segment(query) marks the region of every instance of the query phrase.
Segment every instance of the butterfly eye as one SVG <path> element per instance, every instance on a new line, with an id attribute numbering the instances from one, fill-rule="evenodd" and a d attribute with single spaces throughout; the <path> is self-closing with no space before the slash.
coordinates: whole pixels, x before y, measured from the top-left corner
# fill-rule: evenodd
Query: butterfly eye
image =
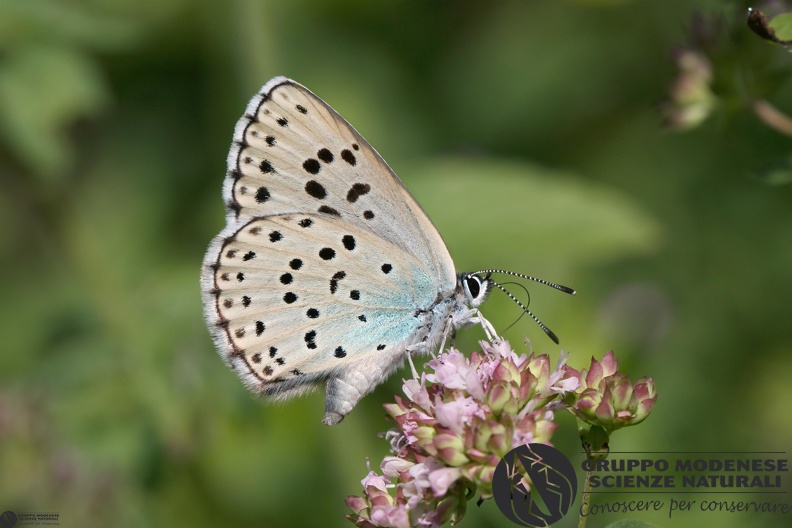
<path id="1" fill-rule="evenodd" d="M 471 274 L 464 274 L 461 280 L 469 305 L 475 308 L 485 301 L 491 288 L 491 285 L 488 280 L 482 278 Z"/>

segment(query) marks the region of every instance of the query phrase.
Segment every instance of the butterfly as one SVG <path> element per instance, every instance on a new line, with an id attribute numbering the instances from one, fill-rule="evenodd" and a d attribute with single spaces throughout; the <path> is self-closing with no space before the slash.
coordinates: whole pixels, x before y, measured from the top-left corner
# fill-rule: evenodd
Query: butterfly
<path id="1" fill-rule="evenodd" d="M 411 354 L 434 352 L 456 329 L 480 323 L 490 336 L 496 332 L 477 310 L 494 286 L 504 289 L 490 277 L 494 270 L 458 274 L 446 246 L 428 216 L 384 160 L 346 120 L 307 88 L 285 77 L 273 78 L 252 98 L 234 130 L 223 189 L 226 211 L 226 226 L 210 244 L 203 263 L 201 285 L 205 318 L 219 353 L 252 392 L 281 401 L 325 384 L 326 396 L 325 424 L 335 425 Z M 575 290 L 538 280 L 571 294 Z M 557 343 L 554 334 L 534 318 Z"/>

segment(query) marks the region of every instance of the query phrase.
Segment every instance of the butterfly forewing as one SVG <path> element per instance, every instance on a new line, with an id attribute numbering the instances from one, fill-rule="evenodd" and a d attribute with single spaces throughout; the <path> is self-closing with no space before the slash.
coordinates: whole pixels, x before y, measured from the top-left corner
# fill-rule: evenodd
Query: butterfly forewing
<path id="1" fill-rule="evenodd" d="M 235 130 L 235 142 L 229 154 L 229 174 L 226 186 L 226 197 L 231 223 L 247 216 L 289 213 L 319 213 L 336 217 L 370 231 L 402 248 L 426 264 L 435 276 L 441 289 L 447 292 L 453 289 L 456 280 L 453 264 L 441 237 L 425 213 L 381 157 L 352 126 L 330 107 L 306 88 L 286 78 L 276 78 L 269 82 L 251 102 Z"/>

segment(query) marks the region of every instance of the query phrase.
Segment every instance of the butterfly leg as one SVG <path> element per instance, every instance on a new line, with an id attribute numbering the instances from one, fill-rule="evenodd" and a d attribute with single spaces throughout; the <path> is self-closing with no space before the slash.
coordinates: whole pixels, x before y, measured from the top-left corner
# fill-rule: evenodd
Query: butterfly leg
<path id="1" fill-rule="evenodd" d="M 491 341 L 498 338 L 497 333 L 493 326 L 483 315 L 478 309 L 474 308 L 455 314 L 452 318 L 452 320 L 445 333 L 447 335 L 449 334 L 449 330 L 453 331 L 457 328 L 479 324 L 483 329 L 488 340 Z"/>
<path id="2" fill-rule="evenodd" d="M 413 379 L 420 379 L 420 377 L 415 366 L 414 365 L 412 358 L 412 352 L 408 350 L 407 354 L 407 358 L 411 371 Z"/>
<path id="3" fill-rule="evenodd" d="M 439 349 L 438 349 L 440 354 L 442 354 L 443 350 L 445 349 L 445 345 L 449 332 L 448 328 L 445 333 L 444 331 L 442 340 Z M 433 350 L 432 353 L 432 357 L 436 357 Z"/>
<path id="4" fill-rule="evenodd" d="M 445 349 L 445 345 L 450 336 L 451 344 L 452 348 L 455 344 L 456 328 L 454 321 L 453 316 L 449 316 L 450 322 L 446 325 L 439 350 L 441 354 Z M 434 352 L 432 355 L 434 356 Z"/>
<path id="5" fill-rule="evenodd" d="M 449 325 L 449 329 L 447 330 L 446 335 L 444 338 L 444 345 L 446 336 L 450 339 L 450 343 L 449 348 L 451 348 L 455 347 L 456 335 L 457 334 L 456 330 L 457 330 L 453 325 Z M 444 347 L 441 347 L 441 352 L 443 348 Z"/>
<path id="6" fill-rule="evenodd" d="M 474 309 L 475 315 L 471 319 L 472 322 L 480 324 L 486 335 L 488 340 L 491 342 L 496 339 L 500 339 L 496 331 L 493 326 L 483 315 L 479 310 Z"/>

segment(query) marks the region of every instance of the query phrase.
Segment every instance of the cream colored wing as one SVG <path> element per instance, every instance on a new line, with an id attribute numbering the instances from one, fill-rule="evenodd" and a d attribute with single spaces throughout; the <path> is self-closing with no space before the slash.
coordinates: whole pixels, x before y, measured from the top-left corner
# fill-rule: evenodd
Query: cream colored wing
<path id="1" fill-rule="evenodd" d="M 425 322 L 417 313 L 426 311 L 436 302 L 436 286 L 425 264 L 388 241 L 375 236 L 371 232 L 332 216 L 311 213 L 278 215 L 249 219 L 216 239 L 205 264 L 210 271 L 206 276 L 204 303 L 218 349 L 225 351 L 227 361 L 252 391 L 282 399 L 308 389 L 339 371 L 361 371 L 378 382 L 403 361 L 406 348 Z"/>
<path id="2" fill-rule="evenodd" d="M 228 157 L 228 173 L 224 188 L 229 224 L 234 224 L 249 217 L 289 213 L 314 213 L 337 218 L 367 230 L 403 249 L 428 266 L 441 290 L 447 292 L 453 289 L 456 279 L 453 262 L 440 235 L 424 211 L 381 157 L 355 129 L 327 104 L 302 85 L 281 76 L 268 82 L 249 103 L 245 114 L 236 125 L 233 144 Z"/>

